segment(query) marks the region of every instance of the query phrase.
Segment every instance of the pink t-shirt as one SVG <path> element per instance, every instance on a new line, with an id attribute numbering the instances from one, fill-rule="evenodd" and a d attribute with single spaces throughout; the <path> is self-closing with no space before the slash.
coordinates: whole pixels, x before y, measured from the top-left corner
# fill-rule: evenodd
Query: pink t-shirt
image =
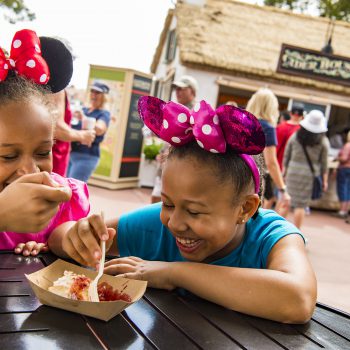
<path id="1" fill-rule="evenodd" d="M 58 183 L 71 188 L 72 192 L 72 198 L 67 202 L 61 203 L 58 212 L 51 220 L 48 226 L 38 233 L 27 233 L 5 232 L 0 232 L 0 250 L 12 250 L 20 243 L 25 243 L 29 241 L 35 241 L 39 243 L 46 243 L 49 236 L 56 227 L 65 222 L 72 221 L 76 221 L 81 218 L 86 217 L 90 210 L 89 197 L 87 186 L 85 183 L 75 179 L 69 178 L 65 178 L 55 173 L 51 173 L 52 178 Z"/>

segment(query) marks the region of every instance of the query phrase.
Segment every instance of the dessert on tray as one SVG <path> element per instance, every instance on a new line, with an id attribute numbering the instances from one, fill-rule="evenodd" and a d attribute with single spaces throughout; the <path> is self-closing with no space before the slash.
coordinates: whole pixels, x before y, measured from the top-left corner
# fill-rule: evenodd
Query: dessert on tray
<path id="1" fill-rule="evenodd" d="M 91 279 L 82 274 L 77 274 L 71 271 L 65 270 L 63 276 L 54 281 L 53 285 L 48 288 L 49 291 L 56 294 L 70 299 L 84 301 L 89 301 L 88 291 Z M 128 302 L 131 302 L 131 297 L 127 294 L 122 291 L 118 291 L 117 289 L 113 289 L 113 287 L 106 282 L 102 282 L 97 287 L 98 291 L 99 301 L 113 301 L 120 300 Z"/>

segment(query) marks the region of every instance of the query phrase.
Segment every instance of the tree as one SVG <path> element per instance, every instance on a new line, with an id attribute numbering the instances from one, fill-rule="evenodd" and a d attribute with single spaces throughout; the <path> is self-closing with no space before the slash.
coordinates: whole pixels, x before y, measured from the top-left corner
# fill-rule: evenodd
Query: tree
<path id="1" fill-rule="evenodd" d="M 13 24 L 19 21 L 23 21 L 27 20 L 31 21 L 35 19 L 35 14 L 28 9 L 25 4 L 23 0 L 0 0 L 0 8 L 5 10 L 3 14 L 4 18 Z"/>
<path id="2" fill-rule="evenodd" d="M 344 20 L 350 22 L 350 0 L 264 0 L 264 4 L 266 5 L 289 9 L 293 11 L 296 11 L 304 13 L 309 11 L 316 8 L 320 16 L 338 20 Z"/>

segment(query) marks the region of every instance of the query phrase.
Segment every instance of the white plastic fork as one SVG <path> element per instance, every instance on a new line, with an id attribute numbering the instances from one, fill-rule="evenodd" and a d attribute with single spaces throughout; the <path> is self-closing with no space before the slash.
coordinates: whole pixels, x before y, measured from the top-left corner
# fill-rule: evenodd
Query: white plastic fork
<path id="1" fill-rule="evenodd" d="M 99 270 L 97 275 L 93 281 L 91 282 L 89 287 L 88 292 L 89 301 L 95 302 L 99 302 L 98 292 L 97 288 L 98 282 L 100 278 L 103 274 L 105 259 L 105 250 L 106 245 L 105 241 L 101 241 L 102 256 L 101 257 L 99 264 Z"/>
<path id="2" fill-rule="evenodd" d="M 99 264 L 99 270 L 97 275 L 93 281 L 92 280 L 88 289 L 88 295 L 89 301 L 95 302 L 99 302 L 98 292 L 97 285 L 98 287 L 98 282 L 103 273 L 105 261 L 106 246 L 106 242 L 105 241 L 101 241 L 100 246 L 101 246 L 102 254 Z M 102 219 L 104 219 L 104 217 L 103 213 L 101 213 Z"/>

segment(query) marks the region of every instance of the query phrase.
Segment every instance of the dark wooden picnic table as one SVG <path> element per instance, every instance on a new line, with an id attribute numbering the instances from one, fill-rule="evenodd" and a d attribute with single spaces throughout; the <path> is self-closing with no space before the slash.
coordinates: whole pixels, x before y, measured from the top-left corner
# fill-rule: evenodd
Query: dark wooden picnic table
<path id="1" fill-rule="evenodd" d="M 261 350 L 288 349 L 350 349 L 350 315 L 318 303 L 311 321 L 304 325 L 287 325 L 241 314 L 192 296 L 184 296 L 175 292 L 169 292 L 149 288 L 142 299 L 129 307 L 110 321 L 106 322 L 66 311 L 42 305 L 34 295 L 24 275 L 39 270 L 57 259 L 51 254 L 44 254 L 37 257 L 22 257 L 9 252 L 0 252 L 0 349 L 83 349 L 174 349 L 178 350 L 193 349 L 257 349 Z"/>

